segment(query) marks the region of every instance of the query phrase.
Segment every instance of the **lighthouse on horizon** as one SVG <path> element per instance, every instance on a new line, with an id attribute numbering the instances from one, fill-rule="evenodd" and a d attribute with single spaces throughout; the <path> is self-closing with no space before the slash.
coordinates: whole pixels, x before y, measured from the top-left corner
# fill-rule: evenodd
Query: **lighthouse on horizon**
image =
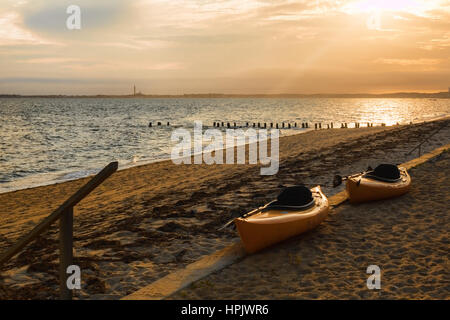
<path id="1" fill-rule="evenodd" d="M 134 88 L 133 94 L 135 97 L 136 93 L 136 87 L 134 84 L 133 90 Z M 450 89 L 449 88 L 449 90 L 450 90 Z"/>

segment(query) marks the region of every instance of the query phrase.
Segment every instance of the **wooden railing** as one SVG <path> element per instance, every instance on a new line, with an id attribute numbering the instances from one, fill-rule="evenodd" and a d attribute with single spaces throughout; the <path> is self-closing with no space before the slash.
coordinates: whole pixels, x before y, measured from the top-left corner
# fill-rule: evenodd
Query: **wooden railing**
<path id="1" fill-rule="evenodd" d="M 0 256 L 0 266 L 2 265 L 18 253 L 27 245 L 36 238 L 43 232 L 49 228 L 55 221 L 59 219 L 59 240 L 60 262 L 59 272 L 60 284 L 60 299 L 70 300 L 72 297 L 72 292 L 67 286 L 67 267 L 73 264 L 73 214 L 74 206 L 77 204 L 98 186 L 116 171 L 118 167 L 118 162 L 112 162 L 102 170 L 88 182 L 76 192 L 56 210 L 44 219 L 33 229 L 10 248 L 6 252 Z"/>
<path id="2" fill-rule="evenodd" d="M 421 148 L 424 143 L 430 141 L 428 140 L 448 125 L 448 120 L 444 120 L 444 123 L 436 130 L 422 140 L 418 145 L 404 155 L 409 155 L 413 152 L 418 149 L 419 157 L 421 156 Z"/>

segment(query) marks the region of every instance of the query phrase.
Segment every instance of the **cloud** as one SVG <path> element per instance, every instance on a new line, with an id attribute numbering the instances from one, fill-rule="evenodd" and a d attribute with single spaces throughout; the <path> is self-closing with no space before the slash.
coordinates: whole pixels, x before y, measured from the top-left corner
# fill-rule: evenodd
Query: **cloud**
<path id="1" fill-rule="evenodd" d="M 146 66 L 145 65 L 144 69 L 149 70 L 155 71 L 170 70 L 179 70 L 184 69 L 184 67 L 181 63 L 175 62 L 170 62 L 168 63 L 162 63 Z"/>
<path id="2" fill-rule="evenodd" d="M 17 13 L 13 12 L 7 12 L 1 13 L 0 11 L 0 46 L 5 45 L 30 44 L 44 44 L 48 42 L 39 37 L 35 35 L 30 31 L 22 27 L 20 17 Z"/>
<path id="3" fill-rule="evenodd" d="M 75 4 L 72 0 L 53 1 L 34 0 L 32 6 L 22 6 L 21 14 L 23 15 L 24 24 L 30 29 L 34 31 L 49 35 L 57 36 L 63 34 L 74 33 L 66 28 L 66 21 L 69 16 L 66 11 L 69 6 Z M 100 29 L 106 29 L 112 27 L 123 17 L 127 15 L 129 6 L 126 1 L 116 0 L 99 0 L 93 1 L 79 0 L 75 2 L 81 8 L 82 29 L 86 32 L 94 32 Z"/>
<path id="4" fill-rule="evenodd" d="M 68 78 L 57 78 L 37 77 L 3 77 L 5 78 L 0 78 L 0 83 L 46 83 L 50 84 L 59 83 L 65 83 L 69 84 L 74 83 L 88 83 L 98 81 L 98 79 L 94 79 L 90 80 L 86 79 Z"/>
<path id="5" fill-rule="evenodd" d="M 86 82 L 86 90 L 106 88 L 109 83 L 101 80 L 110 77 L 123 78 L 121 84 L 109 84 L 115 89 L 137 79 L 162 92 L 177 90 L 215 91 L 238 90 L 264 91 L 268 90 L 327 91 L 327 85 L 340 90 L 345 86 L 350 89 L 365 90 L 375 84 L 380 87 L 385 86 L 372 79 L 381 79 L 383 74 L 397 80 L 393 85 L 398 86 L 402 78 L 405 87 L 416 85 L 417 77 L 409 79 L 407 71 L 424 72 L 423 86 L 444 82 L 443 74 L 448 76 L 450 49 L 450 7 L 447 2 L 435 0 L 415 0 L 416 6 L 407 8 L 400 6 L 404 1 L 377 1 L 387 7 L 380 11 L 380 27 L 373 30 L 367 27 L 367 20 L 372 14 L 372 9 L 357 8 L 350 5 L 374 0 L 181 0 L 77 0 L 35 0 L 22 3 L 8 0 L 0 4 L 0 67 L 4 79 L 10 79 L 15 86 L 38 87 L 36 82 L 28 82 L 24 79 L 62 79 L 87 79 L 77 83 L 79 91 Z M 81 6 L 82 29 L 78 31 L 66 30 L 66 8 L 70 3 Z M 92 81 L 105 82 L 105 87 L 92 86 Z M 430 80 L 434 72 L 436 79 Z"/>
<path id="6" fill-rule="evenodd" d="M 80 59 L 69 58 L 59 57 L 46 57 L 42 58 L 36 58 L 22 59 L 16 60 L 21 63 L 38 64 L 59 64 L 63 63 L 63 64 L 80 62 L 82 60 Z"/>
<path id="7" fill-rule="evenodd" d="M 405 66 L 427 66 L 439 64 L 442 60 L 438 59 L 425 59 L 427 58 L 419 59 L 381 59 L 376 59 L 375 63 L 390 64 Z"/>

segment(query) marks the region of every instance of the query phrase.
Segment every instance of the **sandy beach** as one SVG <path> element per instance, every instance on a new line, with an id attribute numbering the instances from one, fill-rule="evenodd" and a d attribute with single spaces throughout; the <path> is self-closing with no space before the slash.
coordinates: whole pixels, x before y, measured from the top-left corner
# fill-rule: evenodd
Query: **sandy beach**
<path id="1" fill-rule="evenodd" d="M 409 193 L 399 198 L 358 205 L 344 204 L 335 209 L 326 221 L 315 230 L 253 255 L 247 257 L 242 261 L 230 266 L 195 283 L 171 297 L 175 299 L 450 299 L 450 288 L 447 278 L 449 241 L 448 237 L 450 184 L 448 178 L 450 171 L 450 152 L 448 151 L 426 163 L 414 168 L 410 172 L 414 179 L 414 185 Z M 367 276 L 366 270 L 369 265 L 378 265 L 381 269 L 381 290 L 369 290 L 366 285 Z"/>
<path id="2" fill-rule="evenodd" d="M 425 137 L 450 119 L 411 125 L 350 129 L 319 130 L 280 138 L 280 171 L 275 176 L 260 176 L 258 165 L 177 165 L 167 161 L 126 169 L 116 173 L 75 208 L 74 227 L 75 263 L 81 266 L 83 286 L 74 296 L 81 299 L 118 299 L 204 256 L 224 247 L 237 239 L 236 231 L 231 228 L 220 232 L 216 229 L 229 219 L 272 200 L 283 186 L 298 184 L 330 184 L 334 175 L 358 172 L 382 162 L 401 163 L 416 157 L 418 151 L 405 155 Z M 261 254 L 254 255 L 216 275 L 209 276 L 199 287 L 180 292 L 175 298 L 380 298 L 449 298 L 444 276 L 448 246 L 447 231 L 449 159 L 447 154 L 434 162 L 426 164 L 410 172 L 415 181 L 428 181 L 423 184 L 416 183 L 410 194 L 379 206 L 370 204 L 352 207 L 344 205 L 316 230 Z M 58 230 L 55 226 L 0 269 L 0 299 L 48 299 L 58 297 Z M 58 206 L 88 179 L 82 179 L 59 184 L 0 194 L 0 252 L 4 250 Z M 364 289 L 367 262 L 383 265 L 385 290 L 374 292 Z M 422 153 L 450 143 L 450 130 L 448 125 L 423 146 Z M 342 186 L 335 189 L 324 186 L 324 191 L 329 196 L 342 190 Z M 430 177 L 443 187 L 435 189 Z M 235 287 L 237 283 L 246 283 L 241 289 Z M 266 279 L 269 273 L 273 280 Z"/>

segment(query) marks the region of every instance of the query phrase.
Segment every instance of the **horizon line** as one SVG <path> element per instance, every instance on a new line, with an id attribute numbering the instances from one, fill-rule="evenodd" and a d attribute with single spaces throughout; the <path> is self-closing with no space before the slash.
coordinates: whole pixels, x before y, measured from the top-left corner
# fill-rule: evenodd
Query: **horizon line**
<path id="1" fill-rule="evenodd" d="M 403 95 L 416 96 L 420 95 L 427 96 L 431 96 L 435 95 L 439 97 L 446 96 L 450 97 L 450 87 L 448 91 L 427 92 L 413 91 L 402 91 L 387 93 L 216 93 L 212 92 L 208 93 L 194 93 L 172 94 L 147 94 L 139 92 L 134 94 L 54 94 L 28 94 L 0 93 L 0 97 L 80 97 L 126 97 L 130 98 L 137 97 L 145 98 L 160 97 L 204 97 L 208 98 L 217 97 L 298 97 L 331 96 L 335 97 L 344 96 L 394 96 Z"/>

